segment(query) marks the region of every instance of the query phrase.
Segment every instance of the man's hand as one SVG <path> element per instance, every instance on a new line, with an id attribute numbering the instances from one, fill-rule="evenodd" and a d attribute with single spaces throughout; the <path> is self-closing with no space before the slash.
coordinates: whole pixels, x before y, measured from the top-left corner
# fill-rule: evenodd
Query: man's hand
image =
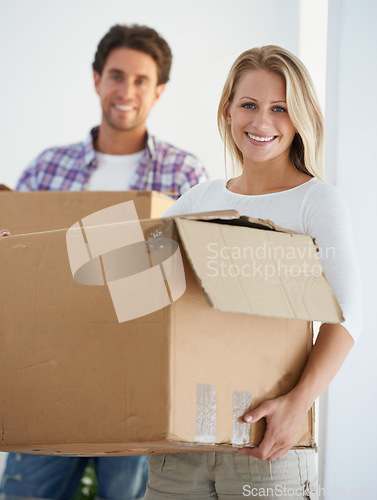
<path id="1" fill-rule="evenodd" d="M 0 237 L 10 236 L 10 234 L 9 230 L 5 229 L 1 229 L 0 232 Z"/>
<path id="2" fill-rule="evenodd" d="M 300 428 L 308 409 L 297 401 L 291 393 L 274 399 L 265 401 L 252 411 L 245 415 L 244 421 L 252 424 L 263 418 L 266 418 L 267 427 L 263 439 L 257 448 L 247 448 L 238 449 L 240 453 L 248 454 L 262 460 L 267 460 L 271 461 L 282 458 L 295 444 L 299 436 Z"/>

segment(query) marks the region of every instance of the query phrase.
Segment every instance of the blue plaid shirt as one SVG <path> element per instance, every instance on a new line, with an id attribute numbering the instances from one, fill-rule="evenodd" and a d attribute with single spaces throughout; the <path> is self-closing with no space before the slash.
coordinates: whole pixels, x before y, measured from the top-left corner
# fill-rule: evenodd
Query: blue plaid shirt
<path id="1" fill-rule="evenodd" d="M 20 191 L 55 190 L 85 190 L 87 186 L 90 176 L 97 167 L 97 160 L 93 145 L 98 135 L 99 127 L 94 127 L 85 141 L 63 147 L 54 147 L 46 150 L 37 157 L 22 174 L 16 189 Z M 208 180 L 208 176 L 201 162 L 193 155 L 183 151 L 167 143 L 159 141 L 152 135 L 148 135 L 144 152 L 142 159 L 131 181 L 130 190 L 154 190 L 169 193 L 176 193 L 176 196 L 180 196 L 191 187 L 202 181 Z"/>

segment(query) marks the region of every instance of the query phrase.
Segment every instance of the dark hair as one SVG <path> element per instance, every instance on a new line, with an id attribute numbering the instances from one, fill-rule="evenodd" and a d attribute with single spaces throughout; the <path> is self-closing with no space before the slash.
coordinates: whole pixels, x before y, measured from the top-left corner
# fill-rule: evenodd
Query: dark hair
<path id="1" fill-rule="evenodd" d="M 166 83 L 169 79 L 169 75 L 172 61 L 172 54 L 170 48 L 167 43 L 154 29 L 144 26 L 135 24 L 130 26 L 124 25 L 114 25 L 104 36 L 99 43 L 92 66 L 94 70 L 101 75 L 109 53 L 114 49 L 124 47 L 140 51 L 149 55 L 153 58 L 157 65 L 158 73 L 158 84 Z"/>

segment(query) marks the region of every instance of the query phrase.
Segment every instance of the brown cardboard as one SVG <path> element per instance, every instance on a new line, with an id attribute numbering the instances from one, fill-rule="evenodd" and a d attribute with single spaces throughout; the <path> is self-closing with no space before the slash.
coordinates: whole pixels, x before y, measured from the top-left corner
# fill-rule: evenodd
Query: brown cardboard
<path id="1" fill-rule="evenodd" d="M 139 219 L 150 219 L 155 193 L 11 193 L 3 192 L 0 196 L 0 211 L 13 236 L 0 240 L 0 262 L 2 279 L 0 283 L 1 316 L 0 389 L 1 451 L 73 455 L 111 455 L 220 450 L 232 451 L 242 444 L 258 445 L 263 433 L 263 423 L 251 425 L 238 422 L 243 413 L 265 399 L 286 393 L 297 382 L 312 345 L 311 320 L 341 321 L 340 309 L 333 298 L 323 274 L 311 278 L 313 286 L 302 286 L 302 282 L 286 280 L 283 297 L 292 290 L 304 293 L 303 308 L 287 312 L 289 301 L 281 303 L 276 299 L 279 317 L 283 308 L 286 318 L 271 317 L 271 309 L 260 309 L 261 315 L 250 314 L 250 303 L 231 299 L 243 280 L 229 293 L 229 280 L 220 280 L 215 287 L 206 282 L 204 292 L 199 283 L 206 280 L 205 249 L 209 238 L 229 238 L 233 246 L 252 246 L 261 233 L 267 233 L 271 245 L 276 237 L 286 245 L 295 247 L 296 236 L 263 229 L 220 225 L 215 222 L 176 220 L 184 246 L 180 245 L 184 265 L 186 288 L 182 296 L 170 305 L 138 318 L 119 323 L 107 287 L 82 285 L 73 280 L 66 244 L 67 229 L 92 213 L 134 197 Z M 174 219 L 141 220 L 141 227 L 146 241 L 162 238 L 180 241 Z M 297 446 L 314 447 L 313 409 L 305 420 Z M 241 309 L 237 312 L 223 312 L 210 306 L 208 299 L 217 306 L 226 298 Z M 321 308 L 308 308 L 325 294 L 332 306 L 323 314 Z M 266 290 L 261 298 L 256 293 L 255 300 L 269 300 L 271 290 Z M 311 238 L 299 236 L 304 245 L 312 245 Z M 272 289 L 282 285 L 273 281 Z M 295 302 L 301 299 L 296 293 Z"/>
<path id="2" fill-rule="evenodd" d="M 338 322 L 341 315 L 341 311 L 327 281 L 323 279 L 321 265 L 311 238 L 305 235 L 276 231 L 262 230 L 251 227 L 242 227 L 238 229 L 236 242 L 234 226 L 221 224 L 207 224 L 203 231 L 201 222 L 191 220 L 176 219 L 180 236 L 190 257 L 190 261 L 213 307 L 222 311 L 255 314 L 273 317 L 303 319 L 308 320 L 319 319 L 325 322 Z M 208 268 L 208 261 L 202 257 L 208 252 L 219 257 L 211 259 L 215 266 Z M 220 257 L 224 266 L 218 269 L 215 264 L 220 263 Z"/>
<path id="3" fill-rule="evenodd" d="M 0 192 L 0 212 L 2 221 L 13 235 L 45 231 L 51 231 L 69 228 L 78 218 L 87 216 L 98 210 L 129 200 L 134 200 L 135 206 L 139 219 L 155 218 L 161 216 L 175 201 L 170 197 L 160 192 L 140 191 L 105 192 L 97 191 L 51 191 L 29 192 L 12 192 L 5 186 L 5 191 Z"/>

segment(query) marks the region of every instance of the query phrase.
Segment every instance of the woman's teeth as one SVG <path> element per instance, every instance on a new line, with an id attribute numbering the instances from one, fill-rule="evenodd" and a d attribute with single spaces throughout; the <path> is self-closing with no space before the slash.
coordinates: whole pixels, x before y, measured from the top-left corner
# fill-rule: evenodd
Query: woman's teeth
<path id="1" fill-rule="evenodd" d="M 249 133 L 246 134 L 252 139 L 261 142 L 268 142 L 274 139 L 275 137 L 276 136 L 265 137 L 261 137 L 255 136 Z"/>

